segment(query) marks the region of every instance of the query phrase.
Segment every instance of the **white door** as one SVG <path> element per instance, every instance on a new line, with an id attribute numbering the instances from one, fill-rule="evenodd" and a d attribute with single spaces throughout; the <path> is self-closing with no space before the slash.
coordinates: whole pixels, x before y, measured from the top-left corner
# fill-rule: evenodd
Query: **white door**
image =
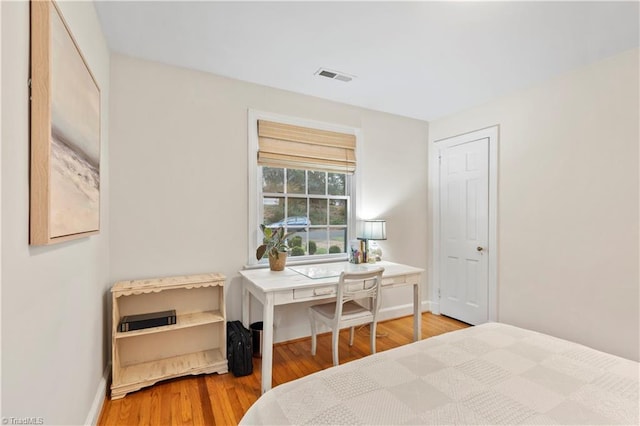
<path id="1" fill-rule="evenodd" d="M 489 200 L 489 138 L 485 137 L 446 147 L 440 151 L 440 266 L 440 309 L 441 313 L 471 324 L 480 324 L 488 321 L 488 278 Z"/>

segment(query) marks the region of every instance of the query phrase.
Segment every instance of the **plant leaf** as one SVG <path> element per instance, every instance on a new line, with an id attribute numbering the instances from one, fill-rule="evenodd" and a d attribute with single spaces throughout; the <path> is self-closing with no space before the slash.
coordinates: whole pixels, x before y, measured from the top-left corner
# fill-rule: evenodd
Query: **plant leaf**
<path id="1" fill-rule="evenodd" d="M 258 260 L 262 259 L 267 249 L 267 246 L 263 244 L 264 245 L 259 246 L 256 251 L 256 256 L 257 260 Z"/>
<path id="2" fill-rule="evenodd" d="M 271 239 L 272 235 L 273 232 L 271 228 L 264 227 L 264 225 L 260 225 L 263 227 L 263 231 L 265 238 L 269 239 L 270 237 Z"/>

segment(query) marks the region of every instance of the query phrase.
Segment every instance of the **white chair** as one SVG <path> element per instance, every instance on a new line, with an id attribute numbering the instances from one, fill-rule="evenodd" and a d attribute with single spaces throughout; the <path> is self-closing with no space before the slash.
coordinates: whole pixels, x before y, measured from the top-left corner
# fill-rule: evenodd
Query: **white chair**
<path id="1" fill-rule="evenodd" d="M 341 273 L 337 289 L 336 302 L 316 305 L 309 307 L 309 315 L 311 324 L 312 340 L 311 353 L 315 356 L 317 343 L 316 334 L 316 322 L 321 321 L 332 329 L 333 363 L 336 367 L 339 363 L 338 354 L 338 344 L 339 330 L 350 326 L 349 345 L 353 346 L 354 326 L 367 324 L 371 324 L 370 335 L 371 353 L 376 354 L 376 334 L 377 316 L 380 304 L 380 291 L 383 268 L 363 272 Z M 364 304 L 360 303 L 368 301 L 370 303 Z"/>

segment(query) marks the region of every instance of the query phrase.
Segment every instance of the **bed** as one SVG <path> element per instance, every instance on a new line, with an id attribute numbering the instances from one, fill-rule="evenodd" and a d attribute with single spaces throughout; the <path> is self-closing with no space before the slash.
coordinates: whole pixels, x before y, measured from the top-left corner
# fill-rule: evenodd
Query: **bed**
<path id="1" fill-rule="evenodd" d="M 499 323 L 489 323 L 433 337 L 321 371 L 277 387 L 262 395 L 239 422 L 244 425 L 310 424 L 314 425 L 409 424 L 639 424 L 639 363 L 543 334 Z"/>

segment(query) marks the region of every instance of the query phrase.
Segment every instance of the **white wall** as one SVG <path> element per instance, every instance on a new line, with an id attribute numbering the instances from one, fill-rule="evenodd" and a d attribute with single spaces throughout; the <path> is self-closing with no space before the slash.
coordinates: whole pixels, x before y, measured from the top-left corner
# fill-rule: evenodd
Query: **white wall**
<path id="1" fill-rule="evenodd" d="M 427 123 L 341 104 L 203 73 L 113 54 L 111 61 L 111 134 L 110 159 L 112 168 L 111 227 L 111 280 L 213 271 L 221 272 L 228 276 L 227 306 L 230 319 L 240 319 L 240 280 L 238 272 L 246 263 L 248 206 L 247 157 L 247 110 L 251 109 L 362 128 L 364 140 L 359 153 L 360 181 L 359 203 L 367 214 L 388 219 L 388 240 L 381 243 L 387 259 L 426 268 L 427 255 L 426 234 Z M 276 340 L 284 340 L 309 334 L 308 321 L 303 306 L 276 311 Z M 385 307 L 411 303 L 411 292 L 399 290 L 386 295 Z"/>
<path id="2" fill-rule="evenodd" d="M 58 2 L 63 13 L 101 88 L 102 128 L 101 145 L 101 231 L 99 235 L 49 247 L 32 247 L 28 246 L 29 214 L 29 119 L 27 79 L 29 74 L 29 2 L 2 2 L 2 131 L 1 176 L 2 192 L 2 417 L 42 417 L 47 424 L 82 424 L 87 418 L 108 360 L 108 346 L 106 330 L 109 253 L 108 99 L 109 95 L 109 54 L 93 4 L 89 2 Z"/>
<path id="3" fill-rule="evenodd" d="M 429 130 L 430 142 L 497 124 L 500 128 L 499 143 L 499 236 L 499 321 L 545 332 L 635 360 L 639 358 L 639 170 L 639 50 L 632 50 L 542 84 L 461 113 L 431 122 Z"/>
<path id="4" fill-rule="evenodd" d="M 0 137 L 0 318 L 1 318 L 2 294 L 2 243 L 1 245 L 2 237 L 2 217 L 1 213 L 2 201 L 2 137 Z M 0 1 L 0 61 L 2 57 L 2 4 Z M 0 136 L 2 135 L 2 102 L 0 101 Z M 2 94 L 2 68 L 0 65 L 0 99 Z M 0 352 L 0 377 L 2 377 L 2 360 L 1 349 Z M 1 383 L 0 384 L 0 415 L 2 412 Z M 1 329 L 0 331 L 0 346 L 1 344 Z"/>

